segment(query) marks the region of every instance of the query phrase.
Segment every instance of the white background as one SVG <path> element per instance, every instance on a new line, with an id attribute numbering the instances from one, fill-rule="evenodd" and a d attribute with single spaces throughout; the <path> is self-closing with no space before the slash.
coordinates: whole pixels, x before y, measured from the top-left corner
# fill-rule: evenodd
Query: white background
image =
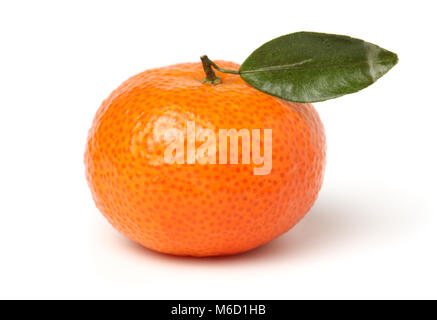
<path id="1" fill-rule="evenodd" d="M 436 135 L 437 110 L 436 99 L 436 24 L 434 1 L 247 1 L 161 1 L 3 1 L 0 8 L 0 298 L 142 298 L 146 299 L 235 298 L 437 298 Z M 209 259 L 179 258 L 153 253 L 125 239 L 110 226 L 94 206 L 84 175 L 83 156 L 87 132 L 102 100 L 126 78 L 145 69 L 196 60 L 205 52 L 212 58 L 242 62 L 254 49 L 274 37 L 301 30 L 345 34 L 364 39 L 398 53 L 401 62 L 374 85 L 358 93 L 315 105 L 325 125 L 328 142 L 328 162 L 324 184 L 317 202 L 306 218 L 287 234 L 257 250 L 239 256 Z"/>

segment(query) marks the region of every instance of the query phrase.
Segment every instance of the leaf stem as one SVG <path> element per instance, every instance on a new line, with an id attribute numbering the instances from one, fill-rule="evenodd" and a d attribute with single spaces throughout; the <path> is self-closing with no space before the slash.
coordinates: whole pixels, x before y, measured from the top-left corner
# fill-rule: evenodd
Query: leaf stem
<path id="1" fill-rule="evenodd" d="M 205 56 L 208 61 L 214 68 L 220 72 L 224 73 L 235 74 L 239 74 L 241 73 L 237 70 L 229 70 L 223 69 L 219 67 L 212 61 L 206 56 Z"/>

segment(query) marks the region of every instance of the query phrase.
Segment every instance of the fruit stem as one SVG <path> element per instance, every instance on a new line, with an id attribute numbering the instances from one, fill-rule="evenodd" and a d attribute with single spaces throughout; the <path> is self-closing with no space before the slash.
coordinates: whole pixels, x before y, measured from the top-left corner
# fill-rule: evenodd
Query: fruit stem
<path id="1" fill-rule="evenodd" d="M 213 85 L 221 83 L 221 81 L 219 77 L 217 77 L 213 69 L 211 68 L 213 67 L 220 72 L 234 74 L 240 74 L 240 72 L 239 71 L 229 70 L 223 69 L 219 67 L 205 55 L 204 55 L 200 57 L 206 76 L 207 77 L 201 81 L 204 83 L 213 84 Z"/>
<path id="2" fill-rule="evenodd" d="M 204 83 L 211 84 L 213 85 L 221 83 L 220 77 L 219 79 L 212 68 L 211 60 L 210 62 L 209 58 L 205 55 L 204 55 L 200 57 L 200 58 L 202 62 L 202 65 L 206 75 L 206 78 L 201 81 Z"/>

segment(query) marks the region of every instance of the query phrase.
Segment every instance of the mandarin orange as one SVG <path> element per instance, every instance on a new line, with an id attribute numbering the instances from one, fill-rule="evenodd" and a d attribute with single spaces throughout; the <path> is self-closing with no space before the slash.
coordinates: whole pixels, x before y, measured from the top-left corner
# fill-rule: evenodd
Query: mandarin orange
<path id="1" fill-rule="evenodd" d="M 221 83 L 214 85 L 201 82 L 205 75 L 201 63 L 186 63 L 145 71 L 125 81 L 103 102 L 95 117 L 88 138 L 85 155 L 86 176 L 97 207 L 114 227 L 128 238 L 150 249 L 174 255 L 207 256 L 236 254 L 255 248 L 272 240 L 290 229 L 309 211 L 321 187 L 325 163 L 325 138 L 323 126 L 312 104 L 288 102 L 261 92 L 248 85 L 238 75 L 220 74 Z M 253 169 L 258 166 L 252 161 L 248 164 L 218 164 L 208 164 L 166 163 L 163 156 L 169 143 L 166 137 L 173 128 L 186 133 L 187 121 L 195 122 L 196 128 L 206 128 L 216 132 L 220 129 L 272 129 L 272 166 L 269 174 L 255 175 Z M 223 68 L 238 69 L 239 65 L 230 62 L 216 61 Z"/>

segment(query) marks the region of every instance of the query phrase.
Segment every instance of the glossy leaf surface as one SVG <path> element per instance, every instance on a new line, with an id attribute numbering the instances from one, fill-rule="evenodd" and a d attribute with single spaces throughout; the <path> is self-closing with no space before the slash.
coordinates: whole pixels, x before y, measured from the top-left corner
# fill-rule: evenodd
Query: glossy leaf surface
<path id="1" fill-rule="evenodd" d="M 252 86 L 264 92 L 281 98 L 285 100 L 300 102 L 315 102 L 327 100 L 358 91 L 373 83 L 392 68 L 399 61 L 396 54 L 373 44 L 357 39 L 346 36 L 311 32 L 299 32 L 277 38 L 266 43 L 252 53 L 241 66 L 239 70 L 242 78 Z"/>

